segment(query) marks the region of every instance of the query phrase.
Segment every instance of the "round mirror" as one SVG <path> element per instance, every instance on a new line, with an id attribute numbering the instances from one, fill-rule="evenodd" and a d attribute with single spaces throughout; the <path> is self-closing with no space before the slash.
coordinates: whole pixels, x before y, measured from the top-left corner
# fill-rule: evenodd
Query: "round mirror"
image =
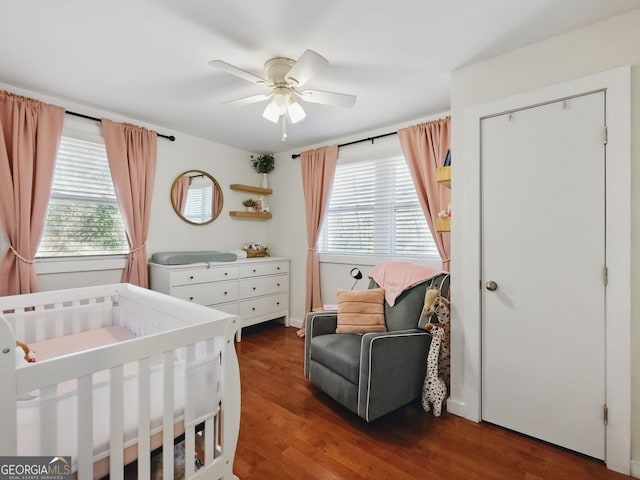
<path id="1" fill-rule="evenodd" d="M 223 193 L 217 181 L 209 174 L 200 170 L 190 170 L 183 173 L 176 178 L 172 185 L 170 194 L 172 206 L 180 218 L 189 223 L 196 225 L 202 225 L 207 224 L 216 219 L 222 210 L 223 202 Z"/>

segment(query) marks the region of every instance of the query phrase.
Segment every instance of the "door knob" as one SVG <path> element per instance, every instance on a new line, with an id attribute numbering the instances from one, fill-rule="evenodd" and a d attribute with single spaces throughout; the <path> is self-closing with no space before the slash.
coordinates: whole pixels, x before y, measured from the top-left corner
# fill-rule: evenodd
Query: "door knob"
<path id="1" fill-rule="evenodd" d="M 497 290 L 498 286 L 496 282 L 494 281 L 488 281 L 485 286 L 486 286 L 486 289 L 490 291 L 494 291 Z"/>

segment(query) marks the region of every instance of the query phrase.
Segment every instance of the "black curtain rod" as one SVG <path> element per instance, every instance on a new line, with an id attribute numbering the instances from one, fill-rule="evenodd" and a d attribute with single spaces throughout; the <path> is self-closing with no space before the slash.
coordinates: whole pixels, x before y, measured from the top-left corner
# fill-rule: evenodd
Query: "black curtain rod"
<path id="1" fill-rule="evenodd" d="M 101 119 L 99 118 L 94 117 L 74 112 L 70 111 L 65 111 L 65 113 L 74 116 L 98 122 L 101 122 Z M 160 137 L 167 139 L 171 141 L 175 141 L 175 136 L 171 135 L 166 135 L 157 133 L 157 136 Z"/>
<path id="2" fill-rule="evenodd" d="M 339 148 L 359 143 L 370 141 L 371 141 L 372 144 L 377 139 L 397 134 L 397 132 L 392 132 L 384 134 L 383 134 L 372 137 L 365 138 L 358 140 L 353 141 L 338 145 Z M 296 159 L 296 158 L 300 157 L 300 154 L 292 154 L 292 159 Z"/>

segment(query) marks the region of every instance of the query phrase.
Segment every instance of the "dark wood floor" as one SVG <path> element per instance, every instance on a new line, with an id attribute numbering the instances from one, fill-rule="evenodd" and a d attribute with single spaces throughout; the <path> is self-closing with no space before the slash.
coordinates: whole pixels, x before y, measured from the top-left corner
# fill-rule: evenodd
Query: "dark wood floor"
<path id="1" fill-rule="evenodd" d="M 417 402 L 368 424 L 310 385 L 303 376 L 303 357 L 304 341 L 296 336 L 296 329 L 271 322 L 243 330 L 242 342 L 236 345 L 240 366 L 242 393 L 241 425 L 234 472 L 241 480 L 374 479 L 395 480 L 435 479 L 486 480 L 491 479 L 556 480 L 618 480 L 631 478 L 610 471 L 600 462 L 488 424 L 477 424 L 445 412 L 439 419 L 425 413 Z"/>

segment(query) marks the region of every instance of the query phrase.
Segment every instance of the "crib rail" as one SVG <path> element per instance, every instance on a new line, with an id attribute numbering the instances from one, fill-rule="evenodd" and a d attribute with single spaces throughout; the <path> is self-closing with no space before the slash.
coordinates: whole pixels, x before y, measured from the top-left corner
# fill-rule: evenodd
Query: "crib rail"
<path id="1" fill-rule="evenodd" d="M 233 340 L 239 324 L 236 317 L 147 290 L 124 284 L 108 286 L 57 292 L 55 305 L 99 299 L 97 303 L 112 302 L 117 310 L 118 322 L 140 322 L 141 314 L 153 324 L 149 334 L 115 344 L 75 353 L 16 369 L 13 332 L 5 319 L 0 320 L 0 376 L 16 388 L 0 389 L 0 455 L 15 455 L 17 442 L 16 424 L 18 397 L 38 390 L 40 397 L 55 396 L 57 387 L 64 382 L 76 380 L 78 409 L 77 420 L 77 475 L 81 480 L 94 478 L 93 418 L 107 413 L 93 411 L 94 374 L 107 370 L 109 381 L 109 477 L 122 480 L 124 463 L 123 390 L 124 366 L 133 363 L 137 364 L 138 417 L 137 440 L 138 478 L 149 478 L 152 428 L 149 414 L 151 358 L 162 357 L 162 394 L 163 400 L 162 431 L 163 445 L 172 447 L 163 449 L 165 479 L 173 478 L 173 452 L 174 426 L 178 421 L 184 425 L 186 467 L 185 478 L 231 479 L 239 425 L 240 387 L 238 366 Z M 43 455 L 53 453 L 64 447 L 56 443 L 57 420 L 55 408 L 44 407 L 40 448 Z M 0 311 L 46 308 L 50 295 L 34 294 L 22 296 L 0 298 Z M 176 356 L 178 351 L 184 356 L 184 414 L 178 420 L 174 416 L 174 392 Z M 196 428 L 204 424 L 204 467 L 197 471 L 194 467 Z M 220 370 L 222 381 L 220 385 L 203 381 L 213 365 Z M 212 406 L 201 400 L 212 398 Z"/>
<path id="2" fill-rule="evenodd" d="M 65 307 L 81 304 L 99 303 L 110 300 L 112 296 L 116 295 L 121 291 L 125 291 L 134 286 L 123 284 L 113 284 L 111 285 L 98 286 L 73 289 L 68 289 L 21 295 L 15 295 L 0 297 L 0 314 L 10 311 L 23 311 L 40 310 Z"/>

